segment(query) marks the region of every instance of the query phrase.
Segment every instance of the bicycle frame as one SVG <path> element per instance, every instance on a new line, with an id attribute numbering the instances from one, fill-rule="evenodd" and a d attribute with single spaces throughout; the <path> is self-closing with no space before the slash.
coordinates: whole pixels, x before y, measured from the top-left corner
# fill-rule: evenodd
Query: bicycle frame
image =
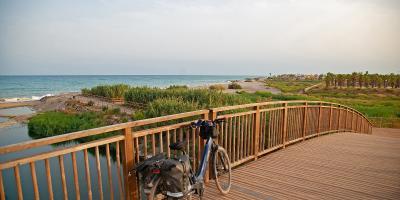
<path id="1" fill-rule="evenodd" d="M 203 182 L 204 182 L 204 176 L 207 170 L 209 159 L 211 155 L 213 144 L 213 139 L 210 137 L 209 137 L 206 142 L 204 149 L 204 150 L 201 161 L 200 166 L 196 174 L 196 181 Z"/>

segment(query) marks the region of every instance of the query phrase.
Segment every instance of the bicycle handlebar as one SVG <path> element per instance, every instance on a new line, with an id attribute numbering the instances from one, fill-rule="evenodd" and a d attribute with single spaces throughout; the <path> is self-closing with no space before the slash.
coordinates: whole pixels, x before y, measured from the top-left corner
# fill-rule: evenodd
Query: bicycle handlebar
<path id="1" fill-rule="evenodd" d="M 214 127 L 218 124 L 222 122 L 225 122 L 226 121 L 225 118 L 220 118 L 222 119 L 217 119 L 213 121 L 211 120 L 202 120 L 200 119 L 196 121 L 198 122 L 192 122 L 190 126 L 193 128 L 204 126 L 209 127 Z"/>

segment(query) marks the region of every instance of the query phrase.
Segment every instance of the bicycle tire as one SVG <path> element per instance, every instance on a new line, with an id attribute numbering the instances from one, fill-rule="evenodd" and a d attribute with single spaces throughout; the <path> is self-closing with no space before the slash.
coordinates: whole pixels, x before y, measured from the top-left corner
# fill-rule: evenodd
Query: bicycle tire
<path id="1" fill-rule="evenodd" d="M 231 186 L 231 166 L 229 157 L 225 149 L 221 147 L 217 147 L 219 148 L 214 152 L 213 161 L 213 173 L 214 171 L 216 185 L 219 191 L 224 195 L 229 193 Z M 220 173 L 219 173 L 221 169 L 219 168 L 221 163 L 223 163 L 224 172 Z M 222 185 L 223 178 L 227 178 L 227 182 L 224 187 L 223 183 Z M 222 175 L 226 175 L 229 177 L 222 177 Z M 217 160 L 220 159 L 220 162 Z"/>

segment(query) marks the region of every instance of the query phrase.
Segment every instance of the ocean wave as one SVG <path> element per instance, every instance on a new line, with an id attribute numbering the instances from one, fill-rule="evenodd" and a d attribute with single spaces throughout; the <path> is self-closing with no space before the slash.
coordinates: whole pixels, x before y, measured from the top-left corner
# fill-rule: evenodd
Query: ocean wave
<path id="1" fill-rule="evenodd" d="M 40 100 L 44 98 L 44 97 L 55 96 L 52 94 L 45 94 L 47 95 L 39 96 L 32 96 L 31 98 L 27 97 L 21 97 L 5 98 L 1 99 L 1 101 L 6 102 L 20 102 L 29 101 Z"/>

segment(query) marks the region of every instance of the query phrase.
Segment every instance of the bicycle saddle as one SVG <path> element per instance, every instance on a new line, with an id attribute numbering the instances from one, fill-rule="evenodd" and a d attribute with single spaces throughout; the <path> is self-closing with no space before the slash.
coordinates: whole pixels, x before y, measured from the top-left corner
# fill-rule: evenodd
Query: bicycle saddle
<path id="1" fill-rule="evenodd" d="M 169 148 L 172 150 L 182 150 L 184 149 L 186 145 L 186 141 L 179 141 L 175 143 L 169 145 Z"/>

